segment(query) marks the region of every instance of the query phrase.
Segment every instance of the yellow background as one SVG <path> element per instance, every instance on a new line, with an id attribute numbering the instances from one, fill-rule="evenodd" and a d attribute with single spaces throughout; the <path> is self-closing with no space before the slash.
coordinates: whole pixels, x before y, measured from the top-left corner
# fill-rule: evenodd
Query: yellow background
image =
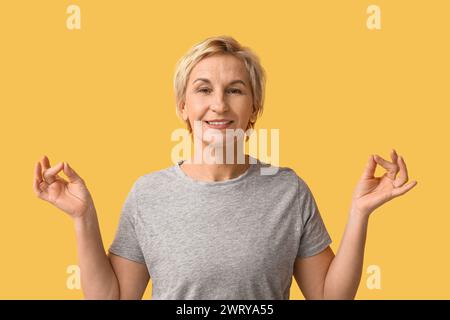
<path id="1" fill-rule="evenodd" d="M 450 216 L 448 200 L 449 162 L 448 142 L 450 53 L 448 44 L 450 2 L 444 1 L 132 1 L 9 1 L 0 3 L 0 121 L 1 150 L 0 299 L 82 299 L 82 290 L 68 290 L 66 267 L 78 263 L 73 223 L 67 215 L 34 196 L 32 188 L 34 163 L 45 153 L 53 165 L 60 161 L 68 161 L 86 181 L 96 204 L 105 247 L 109 246 L 115 233 L 123 201 L 136 177 L 170 166 L 171 131 L 185 126 L 175 115 L 172 81 L 175 62 L 194 44 L 212 35 L 231 35 L 258 54 L 268 74 L 265 111 L 256 128 L 280 128 L 280 164 L 292 168 L 310 185 L 333 240 L 332 248 L 336 253 L 344 230 L 352 193 L 370 154 L 377 153 L 386 158 L 393 147 L 405 158 L 411 178 L 419 181 L 418 185 L 408 193 L 384 205 L 374 212 L 370 221 L 363 275 L 357 299 L 439 299 L 450 298 L 448 241 Z M 370 31 L 366 28 L 367 8 L 370 4 L 380 5 L 382 29 Z M 81 30 L 68 30 L 66 7 L 75 3 L 81 8 Z M 381 268 L 381 290 L 368 290 L 366 268 L 374 264 Z M 290 299 L 303 298 L 294 279 Z M 151 299 L 151 284 L 143 298 Z M 377 176 L 385 172 L 378 168 Z"/>

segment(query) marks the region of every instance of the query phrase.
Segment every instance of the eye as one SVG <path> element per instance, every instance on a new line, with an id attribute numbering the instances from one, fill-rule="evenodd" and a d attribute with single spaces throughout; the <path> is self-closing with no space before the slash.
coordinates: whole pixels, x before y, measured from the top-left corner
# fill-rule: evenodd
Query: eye
<path id="1" fill-rule="evenodd" d="M 242 94 L 242 91 L 239 89 L 236 88 L 232 88 L 228 91 L 234 94 L 236 93 L 237 94 Z"/>
<path id="2" fill-rule="evenodd" d="M 201 87 L 203 88 L 200 88 L 196 91 L 198 92 L 205 93 L 209 93 L 210 91 L 210 89 L 205 87 Z"/>

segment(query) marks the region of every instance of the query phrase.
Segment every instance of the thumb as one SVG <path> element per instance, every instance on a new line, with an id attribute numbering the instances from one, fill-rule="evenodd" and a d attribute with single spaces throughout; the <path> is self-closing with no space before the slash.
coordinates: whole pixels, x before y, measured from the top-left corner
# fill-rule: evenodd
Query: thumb
<path id="1" fill-rule="evenodd" d="M 374 160 L 373 154 L 369 156 L 366 166 L 362 175 L 362 178 L 365 179 L 370 179 L 374 177 L 374 175 L 376 168 L 376 163 Z"/>
<path id="2" fill-rule="evenodd" d="M 71 168 L 67 162 L 64 162 L 64 165 L 63 170 L 65 174 L 68 178 L 69 182 L 73 183 L 82 182 L 82 180 L 80 176 Z"/>
<path id="3" fill-rule="evenodd" d="M 45 181 L 49 184 L 51 184 L 55 181 L 57 180 L 56 177 L 57 173 L 61 171 L 62 167 L 63 164 L 61 162 L 56 165 L 50 168 L 46 169 L 43 173 L 43 177 Z"/>

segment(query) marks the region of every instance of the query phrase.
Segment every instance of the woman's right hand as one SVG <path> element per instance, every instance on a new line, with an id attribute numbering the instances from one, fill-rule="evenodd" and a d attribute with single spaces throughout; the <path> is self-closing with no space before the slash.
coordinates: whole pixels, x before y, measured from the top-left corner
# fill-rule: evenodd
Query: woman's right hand
<path id="1" fill-rule="evenodd" d="M 36 163 L 33 187 L 35 193 L 37 197 L 50 203 L 68 214 L 73 218 L 79 218 L 84 216 L 90 210 L 94 210 L 94 205 L 93 200 L 87 188 L 83 179 L 69 166 L 67 162 L 61 162 L 51 168 L 48 157 L 44 156 L 41 161 Z M 62 169 L 69 181 L 67 181 L 57 175 Z"/>

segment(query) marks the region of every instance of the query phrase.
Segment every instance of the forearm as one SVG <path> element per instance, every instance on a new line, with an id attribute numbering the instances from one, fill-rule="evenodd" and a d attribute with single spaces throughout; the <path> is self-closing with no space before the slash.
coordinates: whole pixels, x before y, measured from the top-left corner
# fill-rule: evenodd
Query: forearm
<path id="1" fill-rule="evenodd" d="M 344 234 L 339 248 L 336 255 L 331 263 L 326 276 L 324 286 L 324 299 L 354 299 L 361 279 L 366 238 L 368 225 L 369 215 L 361 214 L 351 210 Z"/>
<path id="2" fill-rule="evenodd" d="M 74 219 L 77 242 L 78 254 L 78 258 L 81 276 L 81 284 L 85 299 L 119 299 L 119 287 L 117 279 L 109 259 L 105 251 L 102 240 L 97 215 L 94 208 L 80 218 Z"/>

